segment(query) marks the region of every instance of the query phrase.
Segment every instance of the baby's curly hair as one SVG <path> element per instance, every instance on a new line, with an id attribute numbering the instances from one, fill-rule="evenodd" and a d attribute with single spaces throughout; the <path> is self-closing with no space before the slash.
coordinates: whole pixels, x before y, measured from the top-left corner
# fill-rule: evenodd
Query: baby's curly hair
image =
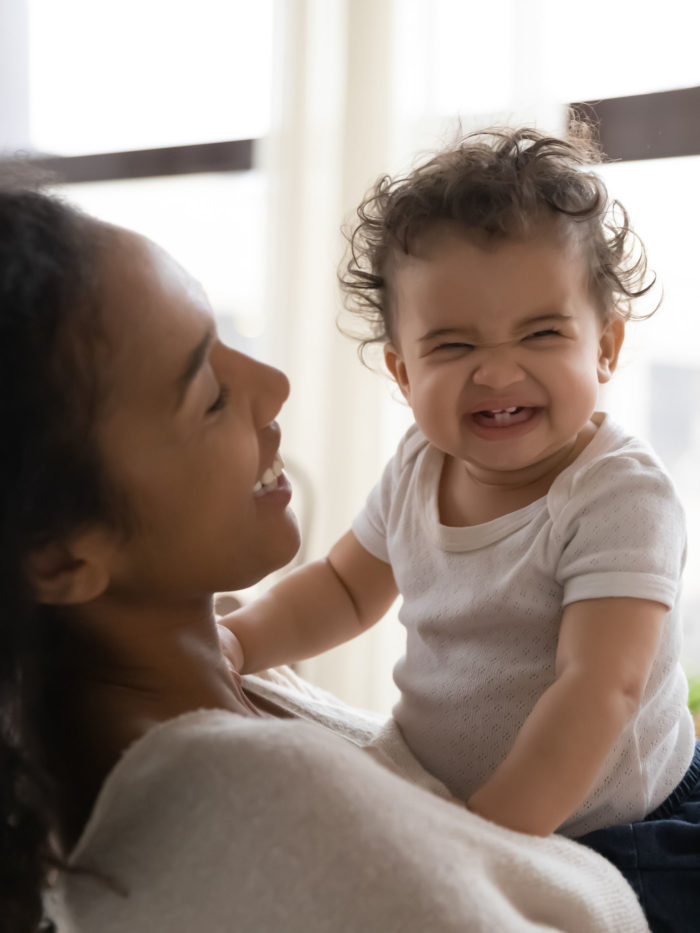
<path id="1" fill-rule="evenodd" d="M 471 133 L 402 177 L 381 176 L 357 209 L 358 223 L 345 232 L 350 248 L 339 274 L 346 309 L 363 321 L 362 332 L 349 332 L 360 340 L 361 355 L 367 345 L 395 340 L 395 328 L 388 291 L 391 261 L 397 254 L 414 255 L 424 234 L 443 223 L 489 238 L 525 237 L 549 221 L 577 234 L 587 260 L 591 293 L 604 319 L 616 314 L 626 320 L 650 315 L 633 313 L 632 301 L 646 294 L 655 284 L 655 275 L 648 281 L 645 247 L 630 226 L 627 210 L 616 200 L 610 201 L 604 182 L 589 168 L 603 160 L 589 124 L 572 122 L 567 139 L 548 136 L 532 128 L 497 128 Z"/>

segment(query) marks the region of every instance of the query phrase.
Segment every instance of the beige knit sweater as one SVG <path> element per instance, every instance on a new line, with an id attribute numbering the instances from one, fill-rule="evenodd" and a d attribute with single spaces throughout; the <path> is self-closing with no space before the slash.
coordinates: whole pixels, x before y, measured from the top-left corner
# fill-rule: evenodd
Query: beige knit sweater
<path id="1" fill-rule="evenodd" d="M 71 857 L 74 864 L 99 871 L 108 881 L 86 874 L 64 875 L 45 899 L 60 933 L 370 933 L 423 933 L 559 931 L 570 933 L 645 933 L 648 929 L 632 892 L 615 869 L 596 854 L 564 838 L 541 839 L 523 836 L 485 821 L 446 799 L 446 790 L 420 768 L 393 725 L 350 709 L 285 672 L 246 680 L 248 691 L 295 712 L 292 719 L 246 718 L 223 711 L 196 711 L 157 726 L 128 749 L 105 783 L 88 824 Z"/>

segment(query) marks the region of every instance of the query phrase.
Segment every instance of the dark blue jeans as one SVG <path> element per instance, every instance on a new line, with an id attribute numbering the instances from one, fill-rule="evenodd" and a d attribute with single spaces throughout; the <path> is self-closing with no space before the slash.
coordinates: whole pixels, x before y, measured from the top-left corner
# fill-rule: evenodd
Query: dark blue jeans
<path id="1" fill-rule="evenodd" d="M 689 769 L 680 784 L 660 806 L 641 821 L 597 830 L 576 839 L 606 857 L 619 869 L 636 892 L 653 933 L 698 933 L 700 929 L 700 742 L 696 742 L 695 753 Z"/>

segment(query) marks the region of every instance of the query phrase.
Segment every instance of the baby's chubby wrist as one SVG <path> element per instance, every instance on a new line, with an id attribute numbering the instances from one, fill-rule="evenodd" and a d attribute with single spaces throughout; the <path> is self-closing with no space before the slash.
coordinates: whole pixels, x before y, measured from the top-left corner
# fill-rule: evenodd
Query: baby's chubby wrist
<path id="1" fill-rule="evenodd" d="M 217 626 L 218 635 L 222 653 L 225 659 L 237 674 L 243 673 L 245 661 L 245 655 L 241 643 L 235 634 L 227 627 L 220 623 Z"/>

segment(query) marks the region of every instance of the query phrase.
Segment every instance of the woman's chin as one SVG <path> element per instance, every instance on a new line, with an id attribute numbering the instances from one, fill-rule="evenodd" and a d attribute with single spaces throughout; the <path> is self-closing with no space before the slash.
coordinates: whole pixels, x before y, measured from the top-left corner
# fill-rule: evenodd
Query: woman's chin
<path id="1" fill-rule="evenodd" d="M 271 542 L 270 557 L 275 563 L 267 573 L 280 569 L 292 561 L 299 551 L 301 544 L 301 538 L 299 526 L 295 515 L 290 508 L 286 508 L 284 516 L 285 520 L 284 525 L 275 541 Z"/>
<path id="2" fill-rule="evenodd" d="M 275 530 L 274 539 L 265 542 L 265 548 L 258 548 L 257 556 L 249 552 L 245 568 L 239 564 L 236 579 L 229 581 L 227 589 L 231 591 L 244 589 L 255 585 L 271 574 L 287 566 L 298 553 L 301 542 L 300 534 L 296 519 L 291 510 L 287 509 L 283 526 Z"/>

